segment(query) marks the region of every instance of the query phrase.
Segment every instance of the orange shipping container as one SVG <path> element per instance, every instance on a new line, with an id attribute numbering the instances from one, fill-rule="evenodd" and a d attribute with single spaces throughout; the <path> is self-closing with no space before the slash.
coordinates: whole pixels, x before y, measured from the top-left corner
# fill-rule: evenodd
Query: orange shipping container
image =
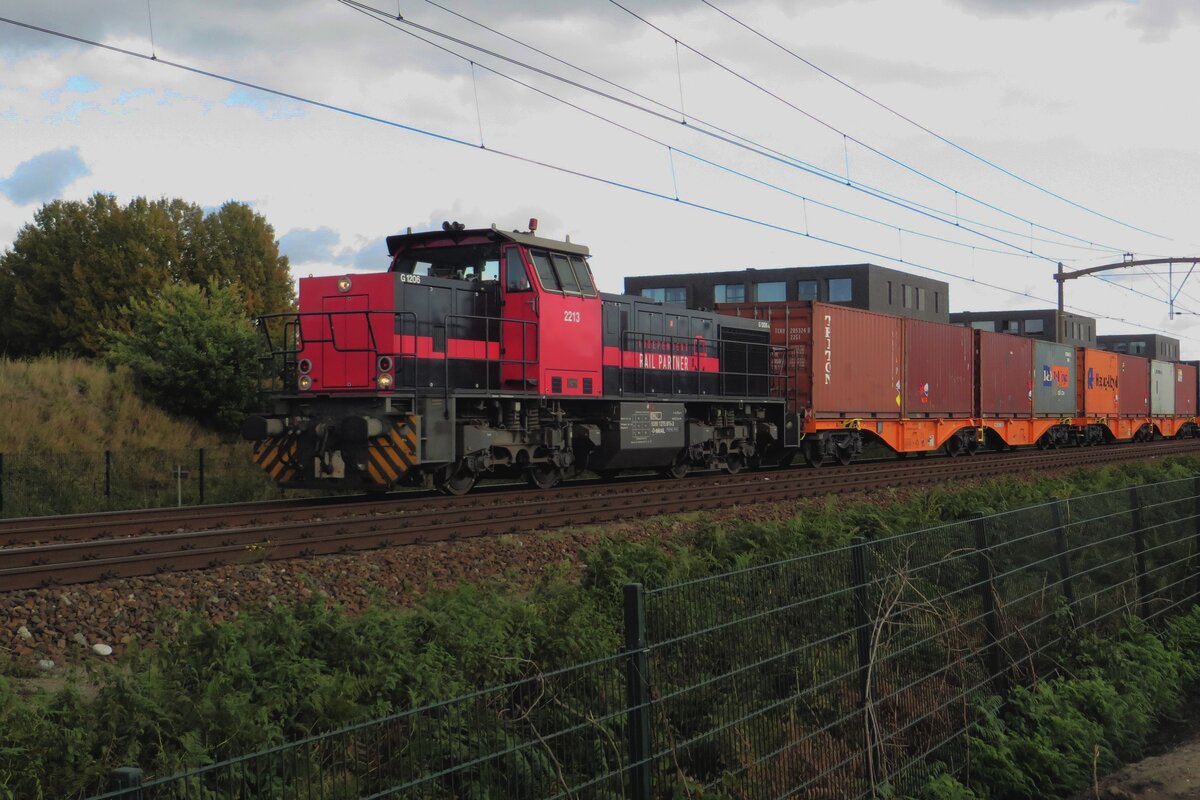
<path id="1" fill-rule="evenodd" d="M 817 418 L 878 418 L 899 417 L 901 400 L 901 366 L 903 354 L 902 318 L 837 305 L 796 301 L 767 303 L 717 304 L 717 313 L 767 320 L 770 324 L 771 343 L 788 347 L 789 410 L 800 411 Z"/>
<path id="2" fill-rule="evenodd" d="M 1120 408 L 1120 359 L 1118 353 L 1078 347 L 1077 390 L 1077 406 L 1083 415 L 1090 417 L 1105 417 L 1118 415 Z"/>

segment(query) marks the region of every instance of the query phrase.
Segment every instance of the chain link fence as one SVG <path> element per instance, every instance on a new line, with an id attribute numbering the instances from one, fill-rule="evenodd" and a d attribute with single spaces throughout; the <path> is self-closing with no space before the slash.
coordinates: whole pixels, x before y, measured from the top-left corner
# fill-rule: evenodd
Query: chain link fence
<path id="1" fill-rule="evenodd" d="M 1128 614 L 1154 621 L 1193 607 L 1200 590 L 1200 477 L 1037 505 L 845 547 L 649 590 L 637 583 L 625 587 L 624 647 L 610 657 L 549 673 L 531 669 L 523 680 L 180 775 L 143 782 L 137 769 L 116 772 L 110 798 L 146 800 L 208 798 L 634 798 L 686 796 L 749 798 L 905 796 L 919 790 L 934 768 L 970 779 L 968 732 L 976 701 L 1053 675 L 1055 649 L 1079 632 L 1114 631 Z"/>

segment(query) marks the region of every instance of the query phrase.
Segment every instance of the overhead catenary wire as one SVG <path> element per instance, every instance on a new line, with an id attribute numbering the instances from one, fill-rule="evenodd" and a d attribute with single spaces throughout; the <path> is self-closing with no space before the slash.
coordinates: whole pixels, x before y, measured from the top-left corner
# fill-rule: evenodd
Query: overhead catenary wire
<path id="1" fill-rule="evenodd" d="M 686 49 L 712 65 L 781 103 L 826 129 L 839 135 L 900 168 L 905 170 L 948 191 L 957 191 L 961 196 L 995 212 L 1057 234 L 1083 241 L 1090 241 L 1085 238 L 1070 234 L 1056 228 L 1040 224 L 1022 215 L 986 201 L 975 195 L 961 190 L 926 172 L 854 136 L 810 112 L 767 87 L 710 55 L 694 47 L 643 16 L 633 11 L 617 0 L 607 1 L 665 37 L 676 41 Z"/>
<path id="2" fill-rule="evenodd" d="M 423 0 L 428 4 L 456 18 L 595 80 L 639 99 L 657 106 L 664 112 L 682 116 L 682 109 L 677 109 L 670 105 L 567 60 L 478 20 L 455 10 L 434 0 Z M 955 221 L 955 223 L 966 222 L 973 226 L 1017 236 L 1016 231 L 975 219 L 961 216 L 958 207 L 958 196 L 955 192 L 955 207 L 953 212 L 946 211 L 889 193 L 867 184 L 859 184 L 893 199 L 900 200 L 919 208 Z M 697 131 L 696 122 L 726 136 L 730 136 L 760 148 L 777 156 L 788 158 L 786 154 L 711 122 L 692 117 L 692 129 Z M 1108 253 L 1124 252 L 1114 247 L 1094 247 L 1094 243 L 1082 245 L 1034 236 L 1034 241 L 1077 249 Z M 814 165 L 809 165 L 816 169 L 822 169 Z M 401 19 L 398 12 L 396 19 Z"/>
<path id="3" fill-rule="evenodd" d="M 739 177 L 799 199 L 806 199 L 803 195 L 685 150 L 580 105 L 494 68 L 478 63 L 468 57 L 402 26 L 403 20 L 394 20 L 390 15 L 355 0 L 337 0 L 343 5 L 441 51 L 470 63 L 495 75 L 640 138 Z M 1011 252 L 990 248 L 977 248 L 988 252 L 1039 259 L 1052 263 L 1075 260 L 1070 258 L 1044 255 L 982 232 L 976 231 L 969 226 L 954 226 L 1011 249 Z M 896 227 L 893 223 L 848 210 L 835 205 L 812 200 L 816 204 L 831 210 L 892 229 Z M 968 244 L 904 227 L 904 231 L 920 237 L 962 247 L 974 247 Z M 946 224 L 950 223 L 933 212 L 909 208 L 902 200 L 895 203 L 923 216 Z M 505 61 L 519 65 L 523 63 L 503 56 Z M 886 202 L 893 203 L 889 197 L 881 197 Z"/>
<path id="4" fill-rule="evenodd" d="M 849 180 L 844 176 L 757 142 L 751 139 L 692 116 L 685 122 L 675 118 L 681 110 L 655 100 L 648 101 L 669 110 L 670 114 L 655 110 L 572 79 L 404 17 L 399 17 L 359 0 L 337 0 L 343 5 L 368 14 L 393 27 L 399 24 L 489 56 L 540 75 L 672 123 L 684 125 L 692 130 L 781 164 L 847 187 L 918 214 L 935 218 L 950 226 L 968 228 L 956 224 L 952 214 L 897 195 L 859 181 Z M 1093 249 L 1098 242 L 1039 225 L 1041 229 L 1088 245 L 1078 249 Z M 1104 245 L 1098 251 L 1111 253 L 1126 252 L 1128 248 Z M 984 235 L 993 241 L 1031 253 L 1030 249 Z M 612 82 L 605 81 L 640 98 L 645 97 Z M 546 55 L 574 69 L 579 69 L 561 59 Z M 460 19 L 471 21 L 469 17 L 452 11 Z M 1050 263 L 1057 263 L 1057 259 L 1039 256 Z M 508 40 L 521 43 L 512 37 L 497 33 Z M 1057 242 L 1059 246 L 1080 247 L 1063 242 Z M 477 23 L 491 32 L 495 29 Z M 529 48 L 540 54 L 545 51 Z M 579 70 L 590 76 L 595 73 Z M 1016 231 L 1003 231 L 1012 234 Z"/>
<path id="5" fill-rule="evenodd" d="M 1073 200 L 1041 185 L 952 140 L 881 101 L 817 64 L 708 0 L 699 1 L 746 30 L 880 108 L 917 128 L 958 151 L 1019 182 L 1090 214 L 1132 230 L 1165 240 L 1171 238 L 1138 226 L 1128 223 Z"/>
<path id="6" fill-rule="evenodd" d="M 0 16 L 0 22 L 44 34 L 171 68 L 198 76 L 261 92 L 293 101 L 427 137 L 444 143 L 457 145 L 619 189 L 677 204 L 725 218 L 751 224 L 770 230 L 808 239 L 895 263 L 897 259 L 890 255 L 801 231 L 733 211 L 674 197 L 656 190 L 577 170 L 506 150 L 491 148 L 481 151 L 476 143 L 461 138 L 359 111 L 177 61 L 155 57 L 148 54 L 7 17 Z M 1009 294 L 1050 303 L 1049 299 L 1027 292 L 973 278 L 964 277 L 948 271 L 909 260 L 908 266 L 955 280 L 993 289 Z M 1122 323 L 1153 332 L 1164 333 L 1169 332 L 1127 319 L 1072 306 L 1071 310 L 1091 316 Z M 1190 340 L 1200 342 L 1195 337 L 1185 337 Z"/>

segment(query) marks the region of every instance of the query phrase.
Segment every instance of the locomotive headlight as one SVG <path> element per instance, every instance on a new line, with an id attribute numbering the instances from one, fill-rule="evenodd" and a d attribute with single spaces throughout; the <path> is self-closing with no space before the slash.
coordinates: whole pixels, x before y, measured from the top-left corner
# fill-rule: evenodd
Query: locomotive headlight
<path id="1" fill-rule="evenodd" d="M 301 375 L 298 380 L 298 386 L 301 391 L 305 391 L 310 389 L 312 385 L 312 378 L 308 375 Z"/>
<path id="2" fill-rule="evenodd" d="M 304 358 L 299 361 L 298 365 L 299 373 L 306 374 L 310 372 L 312 368 L 312 362 L 308 358 Z"/>
<path id="3" fill-rule="evenodd" d="M 352 282 L 350 276 L 341 276 L 337 282 L 337 287 L 339 292 L 346 293 L 352 288 Z"/>
<path id="4" fill-rule="evenodd" d="M 378 388 L 382 390 L 388 390 L 392 385 L 393 380 L 391 374 L 383 373 L 377 376 L 376 381 Z"/>

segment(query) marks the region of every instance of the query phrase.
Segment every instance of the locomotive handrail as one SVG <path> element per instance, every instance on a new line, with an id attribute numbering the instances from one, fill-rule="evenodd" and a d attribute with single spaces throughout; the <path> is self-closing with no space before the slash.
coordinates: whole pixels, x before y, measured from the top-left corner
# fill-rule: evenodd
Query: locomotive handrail
<path id="1" fill-rule="evenodd" d="M 526 391 L 529 384 L 529 375 L 528 366 L 539 364 L 539 344 L 536 321 L 488 316 L 450 313 L 443 318 L 443 326 L 447 333 L 447 343 L 452 320 L 471 322 L 482 322 L 484 326 L 484 355 L 482 359 L 466 357 L 452 359 L 458 361 L 483 361 L 488 368 L 494 362 L 502 368 L 505 364 L 521 366 L 521 386 Z M 505 358 L 504 325 L 520 325 L 521 351 L 521 358 Z M 499 346 L 500 358 L 491 359 L 489 345 L 493 342 L 491 331 L 491 324 L 497 325 L 498 335 L 495 341 Z M 445 387 L 448 400 L 450 387 L 451 358 L 449 358 L 447 344 L 447 357 L 445 361 Z M 533 333 L 533 355 L 531 359 L 526 351 L 530 328 Z M 490 369 L 485 369 L 485 391 L 492 391 Z M 502 388 L 505 379 L 500 375 L 499 380 Z"/>
<path id="2" fill-rule="evenodd" d="M 385 356 L 394 359 L 417 358 L 416 337 L 416 313 L 408 311 L 358 309 L 341 311 L 282 312 L 257 316 L 256 322 L 267 343 L 268 353 L 259 359 L 274 365 L 276 358 L 282 361 L 280 370 L 285 385 L 298 369 L 298 356 L 309 345 L 329 344 L 337 353 L 371 353 L 376 361 Z M 352 348 L 345 341 L 339 343 L 334 317 L 363 316 L 369 346 Z M 397 350 L 380 348 L 371 317 L 380 315 L 390 316 L 393 321 L 390 327 L 394 335 L 398 335 L 401 347 Z M 315 337 L 307 334 L 303 320 L 316 317 L 324 318 L 326 324 L 320 329 L 329 333 L 327 339 L 324 333 Z M 285 319 L 279 348 L 275 347 L 271 334 L 271 320 Z M 404 321 L 411 317 L 413 324 L 413 346 L 411 352 L 404 349 Z M 295 347 L 288 348 L 286 341 L 291 337 Z M 414 374 L 413 385 L 419 385 L 418 376 Z M 351 387 L 351 391 L 361 391 L 364 387 Z M 322 391 L 338 391 L 327 387 L 322 387 Z"/>

